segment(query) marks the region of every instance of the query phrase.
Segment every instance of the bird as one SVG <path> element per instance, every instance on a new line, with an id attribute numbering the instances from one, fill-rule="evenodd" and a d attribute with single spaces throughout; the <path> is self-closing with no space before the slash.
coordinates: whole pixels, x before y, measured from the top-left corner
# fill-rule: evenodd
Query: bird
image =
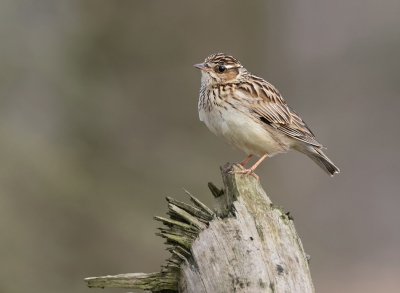
<path id="1" fill-rule="evenodd" d="M 242 162 L 235 164 L 241 169 L 236 171 L 230 171 L 231 166 L 227 167 L 227 172 L 247 175 L 252 174 L 256 179 L 260 179 L 254 172 L 257 167 L 265 158 L 294 149 L 308 156 L 329 175 L 332 176 L 340 171 L 334 164 L 322 151 L 323 145 L 316 140 L 315 136 L 301 117 L 286 103 L 277 89 L 270 83 L 246 70 L 235 57 L 222 53 L 216 53 L 207 57 L 203 63 L 193 65 L 201 71 L 201 84 L 198 107 L 199 117 L 214 134 L 225 138 L 230 145 L 248 155 Z M 251 168 L 244 168 L 246 164 L 253 155 L 260 158 Z"/>

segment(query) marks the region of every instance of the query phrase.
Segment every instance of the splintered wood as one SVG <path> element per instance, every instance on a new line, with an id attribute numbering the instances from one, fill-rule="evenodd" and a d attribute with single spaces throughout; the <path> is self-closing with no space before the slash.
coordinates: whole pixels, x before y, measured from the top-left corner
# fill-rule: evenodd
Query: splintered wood
<path id="1" fill-rule="evenodd" d="M 169 293 L 177 292 L 184 293 L 222 293 L 235 292 L 239 293 L 271 292 L 310 293 L 314 291 L 308 265 L 308 261 L 300 239 L 295 230 L 292 217 L 283 212 L 283 208 L 274 206 L 262 188 L 258 180 L 251 176 L 246 177 L 240 174 L 230 174 L 222 171 L 224 189 L 218 189 L 214 184 L 208 183 L 214 199 L 214 212 L 188 192 L 193 206 L 167 197 L 170 218 L 155 217 L 154 219 L 163 223 L 165 227 L 157 234 L 165 239 L 172 255 L 162 267 L 161 272 L 148 274 L 125 274 L 113 276 L 86 278 L 89 287 L 114 287 L 144 289 L 154 293 L 158 292 Z M 220 169 L 225 171 L 229 164 Z M 239 169 L 233 165 L 232 170 Z"/>

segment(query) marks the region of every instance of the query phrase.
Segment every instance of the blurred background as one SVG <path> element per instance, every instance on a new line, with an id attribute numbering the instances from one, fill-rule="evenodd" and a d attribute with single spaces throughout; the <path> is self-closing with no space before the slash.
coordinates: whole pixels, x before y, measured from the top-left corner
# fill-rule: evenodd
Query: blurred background
<path id="1" fill-rule="evenodd" d="M 400 292 L 400 179 L 400 139 L 399 135 L 400 111 L 400 4 L 399 0 L 309 1 L 130 1 L 126 0 L 36 1 L 5 1 L 0 2 L 0 90 L 0 292 L 88 292 L 84 277 L 133 272 L 155 272 L 169 255 L 160 238 L 154 235 L 160 225 L 151 218 L 156 215 L 164 216 L 167 211 L 166 195 L 188 202 L 183 187 L 211 207 L 213 201 L 206 182 L 222 186 L 219 167 L 227 162 L 239 162 L 246 156 L 231 148 L 223 139 L 215 137 L 198 118 L 197 104 L 201 73 L 192 65 L 203 61 L 211 53 L 222 52 L 236 56 L 248 70 L 274 84 L 286 100 L 305 120 L 321 142 L 329 148 L 325 152 L 342 171 L 332 179 L 306 156 L 293 152 L 268 159 L 256 169 L 264 188 L 275 204 L 281 205 L 292 214 L 306 252 L 311 255 L 311 273 L 317 292 Z M 140 291 L 121 289 L 105 289 L 105 293 Z"/>

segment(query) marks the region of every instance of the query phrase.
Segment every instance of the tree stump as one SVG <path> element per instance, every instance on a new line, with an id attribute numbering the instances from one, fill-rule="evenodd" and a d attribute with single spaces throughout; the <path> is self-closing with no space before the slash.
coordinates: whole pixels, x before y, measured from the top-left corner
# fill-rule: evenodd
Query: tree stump
<path id="1" fill-rule="evenodd" d="M 215 198 L 213 211 L 189 193 L 191 205 L 167 197 L 170 219 L 155 216 L 155 220 L 160 221 L 165 225 L 157 235 L 165 238 L 172 255 L 162 267 L 161 272 L 146 274 L 142 273 L 86 278 L 89 287 L 105 287 L 138 288 L 155 292 L 170 293 L 174 292 L 187 293 L 269 292 L 274 293 L 282 292 L 301 293 L 314 292 L 308 264 L 308 258 L 303 249 L 302 243 L 296 232 L 291 216 L 284 213 L 283 208 L 273 205 L 258 181 L 252 176 L 245 177 L 241 174 L 230 174 L 225 171 L 229 164 L 221 168 L 224 185 L 224 189 L 220 190 L 209 182 L 209 187 Z M 231 164 L 232 170 L 238 170 L 237 166 Z"/>

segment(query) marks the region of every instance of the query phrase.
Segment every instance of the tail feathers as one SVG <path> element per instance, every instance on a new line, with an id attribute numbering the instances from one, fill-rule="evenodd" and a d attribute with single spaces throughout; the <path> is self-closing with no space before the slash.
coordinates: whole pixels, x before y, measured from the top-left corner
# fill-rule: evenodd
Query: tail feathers
<path id="1" fill-rule="evenodd" d="M 308 157 L 310 158 L 324 170 L 328 175 L 332 176 L 336 173 L 340 173 L 340 171 L 333 163 L 329 158 L 325 156 L 325 155 L 318 147 L 310 146 L 307 153 Z"/>

